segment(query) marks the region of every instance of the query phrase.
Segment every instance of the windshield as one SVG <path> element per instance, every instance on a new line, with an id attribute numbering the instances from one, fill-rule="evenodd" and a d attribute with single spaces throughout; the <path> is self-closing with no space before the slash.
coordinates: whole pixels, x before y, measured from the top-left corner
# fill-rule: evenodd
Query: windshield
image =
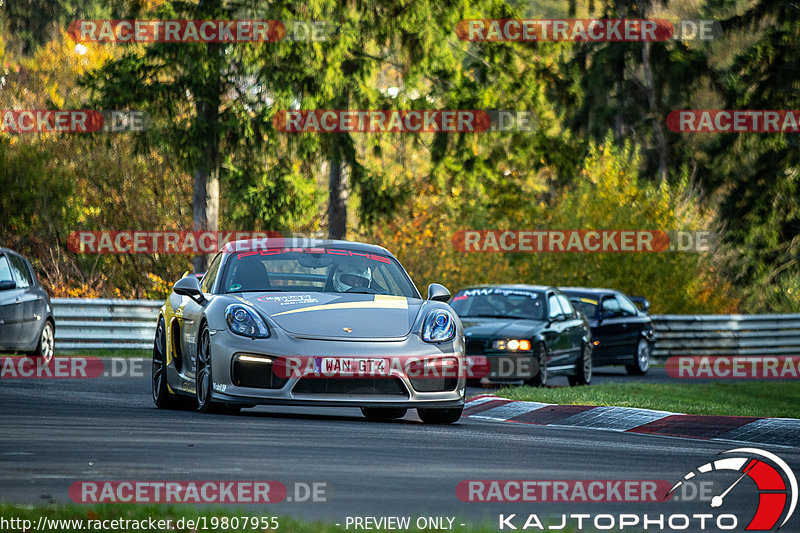
<path id="1" fill-rule="evenodd" d="M 377 294 L 418 298 L 418 293 L 399 264 L 390 257 L 342 248 L 299 248 L 285 249 L 276 248 L 235 253 L 229 257 L 220 289 L 225 293 L 254 292 L 327 292 Z"/>
<path id="2" fill-rule="evenodd" d="M 545 306 L 542 292 L 517 289 L 487 288 L 483 289 L 469 289 L 458 292 L 451 300 L 450 305 L 461 318 L 478 317 L 488 317 L 539 320 L 545 320 Z"/>

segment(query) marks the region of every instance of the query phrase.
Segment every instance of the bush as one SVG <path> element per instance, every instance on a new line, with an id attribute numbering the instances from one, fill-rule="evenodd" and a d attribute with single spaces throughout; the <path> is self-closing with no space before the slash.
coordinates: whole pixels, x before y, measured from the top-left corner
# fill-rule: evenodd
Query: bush
<path id="1" fill-rule="evenodd" d="M 450 238 L 458 231 L 466 229 L 555 230 L 585 229 L 608 230 L 636 229 L 657 230 L 707 230 L 713 222 L 711 215 L 701 211 L 691 191 L 687 178 L 674 185 L 652 183 L 639 177 L 640 160 L 638 151 L 627 144 L 617 147 L 608 137 L 602 145 L 592 145 L 582 167 L 579 180 L 548 198 L 549 190 L 531 194 L 526 209 L 505 217 L 493 217 L 492 195 L 481 197 L 475 208 L 460 210 L 461 198 L 445 194 L 420 195 L 402 219 L 379 227 L 378 241 L 396 254 L 422 289 L 430 282 L 444 283 L 453 291 L 468 285 L 487 283 L 522 283 L 567 286 L 608 287 L 651 299 L 653 313 L 727 313 L 736 311 L 738 302 L 727 283 L 717 275 L 716 254 L 670 252 L 656 253 L 464 253 L 455 250 Z M 494 221 L 491 226 L 472 225 L 480 219 Z M 474 202 L 476 195 L 466 195 Z"/>

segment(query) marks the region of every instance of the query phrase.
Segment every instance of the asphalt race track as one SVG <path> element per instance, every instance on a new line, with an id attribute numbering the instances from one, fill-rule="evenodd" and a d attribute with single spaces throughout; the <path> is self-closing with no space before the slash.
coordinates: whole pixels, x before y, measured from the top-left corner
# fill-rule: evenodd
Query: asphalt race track
<path id="1" fill-rule="evenodd" d="M 134 378 L 0 380 L 0 477 L 0 500 L 25 504 L 69 503 L 68 486 L 83 480 L 274 480 L 285 484 L 291 497 L 296 483 L 325 483 L 325 502 L 283 502 L 269 506 L 243 506 L 246 510 L 343 523 L 347 516 L 456 516 L 458 523 L 497 522 L 499 513 L 558 515 L 562 513 L 642 512 L 686 513 L 711 511 L 708 502 L 628 503 L 510 503 L 460 502 L 455 493 L 457 483 L 469 479 L 590 480 L 665 480 L 671 483 L 736 444 L 590 430 L 517 425 L 465 418 L 453 426 L 424 426 L 412 411 L 401 421 L 382 423 L 367 422 L 356 409 L 260 407 L 232 416 L 157 410 L 152 403 L 147 375 Z M 725 507 L 752 517 L 756 499 L 753 485 L 742 484 L 725 499 Z M 785 460 L 795 472 L 800 472 L 800 448 L 765 447 Z M 797 512 L 783 530 L 800 532 L 800 519 Z"/>

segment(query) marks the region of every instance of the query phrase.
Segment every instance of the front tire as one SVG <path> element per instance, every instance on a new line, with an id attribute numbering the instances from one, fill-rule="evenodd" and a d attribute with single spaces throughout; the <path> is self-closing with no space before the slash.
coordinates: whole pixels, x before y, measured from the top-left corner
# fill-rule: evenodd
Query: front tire
<path id="1" fill-rule="evenodd" d="M 591 383 L 593 366 L 592 368 L 592 348 L 590 344 L 586 343 L 582 348 L 581 356 L 577 364 L 576 375 L 572 376 L 568 376 L 568 381 L 571 386 L 589 385 Z"/>
<path id="2" fill-rule="evenodd" d="M 167 384 L 166 343 L 165 321 L 161 316 L 158 322 L 157 329 L 154 341 L 151 378 L 151 386 L 153 399 L 156 406 L 162 409 L 172 409 L 181 407 L 180 400 L 175 395 L 170 392 Z"/>
<path id="3" fill-rule="evenodd" d="M 636 359 L 634 363 L 626 366 L 626 369 L 629 375 L 643 375 L 647 373 L 650 365 L 651 349 L 650 343 L 644 338 L 640 338 L 637 347 Z"/>
<path id="4" fill-rule="evenodd" d="M 54 354 L 54 327 L 52 322 L 48 319 L 42 328 L 37 346 L 33 355 L 42 359 L 42 363 L 46 366 L 53 360 Z"/>
<path id="5" fill-rule="evenodd" d="M 456 422 L 461 418 L 463 411 L 463 407 L 458 407 L 456 408 L 418 408 L 417 411 L 419 417 L 423 423 L 430 424 L 451 424 Z"/>
<path id="6" fill-rule="evenodd" d="M 213 380 L 212 377 L 212 364 L 210 342 L 210 333 L 207 325 L 203 325 L 200 332 L 197 350 L 196 367 L 195 371 L 196 379 L 195 389 L 196 405 L 196 411 L 203 413 L 236 414 L 240 411 L 241 406 L 217 403 L 212 401 Z"/>
<path id="7" fill-rule="evenodd" d="M 536 351 L 535 356 L 538 363 L 539 370 L 536 375 L 527 380 L 527 384 L 534 387 L 547 387 L 547 352 L 546 345 L 540 342 L 536 346 Z"/>
<path id="8" fill-rule="evenodd" d="M 367 408 L 365 407 L 360 409 L 362 413 L 368 420 L 375 421 L 393 420 L 402 418 L 407 414 L 407 409 L 403 408 Z"/>

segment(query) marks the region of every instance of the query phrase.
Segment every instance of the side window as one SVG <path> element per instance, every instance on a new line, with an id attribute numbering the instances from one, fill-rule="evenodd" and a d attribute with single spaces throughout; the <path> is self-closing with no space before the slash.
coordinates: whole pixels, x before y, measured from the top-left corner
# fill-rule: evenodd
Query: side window
<path id="1" fill-rule="evenodd" d="M 17 288 L 26 288 L 30 286 L 32 282 L 31 276 L 27 266 L 22 258 L 12 254 L 8 255 L 12 272 L 17 283 Z"/>
<path id="2" fill-rule="evenodd" d="M 575 317 L 575 311 L 571 304 L 566 296 L 558 294 L 557 297 L 561 307 L 567 317 Z"/>
<path id="3" fill-rule="evenodd" d="M 590 303 L 589 299 L 573 298 L 570 300 L 573 305 L 573 307 L 579 310 L 589 319 L 594 318 L 597 308 L 597 303 L 599 302 Z"/>
<path id="4" fill-rule="evenodd" d="M 620 306 L 618 300 L 613 296 L 609 296 L 611 297 L 604 298 L 602 302 L 602 315 L 604 318 L 608 318 L 617 316 L 621 314 Z"/>
<path id="5" fill-rule="evenodd" d="M 622 315 L 627 317 L 630 316 L 637 316 L 637 310 L 633 303 L 629 301 L 626 297 L 622 296 L 617 296 L 621 310 Z"/>
<path id="6" fill-rule="evenodd" d="M 14 281 L 8 261 L 5 255 L 0 254 L 0 281 Z"/>
<path id="7" fill-rule="evenodd" d="M 548 295 L 549 318 L 554 318 L 560 314 L 564 314 L 558 302 L 558 300 L 555 294 Z"/>
<path id="8" fill-rule="evenodd" d="M 29 278 L 31 279 L 31 286 L 35 286 L 39 285 L 38 277 L 32 266 L 31 262 L 27 258 L 23 258 L 23 262 L 24 262 L 26 267 L 29 274 Z"/>
<path id="9" fill-rule="evenodd" d="M 201 287 L 202 292 L 209 293 L 214 284 L 221 262 L 223 255 L 222 253 L 219 253 L 213 260 L 202 280 Z"/>

